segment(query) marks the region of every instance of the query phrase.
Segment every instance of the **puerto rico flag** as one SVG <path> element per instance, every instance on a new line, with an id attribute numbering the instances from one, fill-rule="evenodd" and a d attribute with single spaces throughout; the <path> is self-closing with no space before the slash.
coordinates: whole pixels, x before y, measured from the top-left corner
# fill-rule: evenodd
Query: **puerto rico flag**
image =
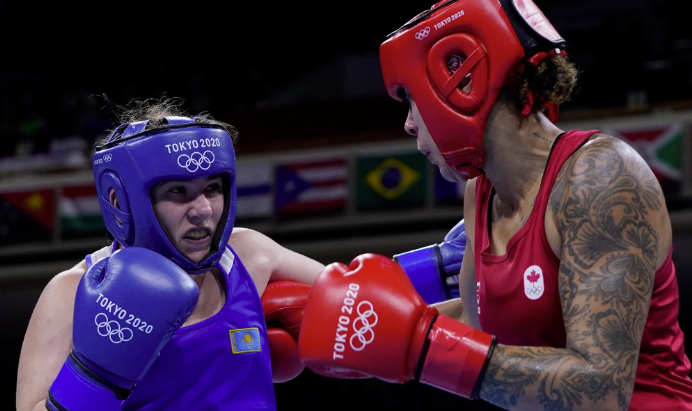
<path id="1" fill-rule="evenodd" d="M 236 179 L 237 195 L 236 218 L 241 219 L 262 218 L 271 216 L 273 212 L 272 184 L 273 174 L 273 166 L 269 163 L 257 163 L 255 164 L 238 164 Z"/>
<path id="2" fill-rule="evenodd" d="M 277 211 L 282 214 L 288 214 L 321 211 L 331 211 L 345 209 L 348 191 L 347 186 L 347 175 L 348 171 L 345 159 L 336 158 L 326 160 L 286 164 L 278 165 L 276 172 L 276 192 L 275 203 Z"/>

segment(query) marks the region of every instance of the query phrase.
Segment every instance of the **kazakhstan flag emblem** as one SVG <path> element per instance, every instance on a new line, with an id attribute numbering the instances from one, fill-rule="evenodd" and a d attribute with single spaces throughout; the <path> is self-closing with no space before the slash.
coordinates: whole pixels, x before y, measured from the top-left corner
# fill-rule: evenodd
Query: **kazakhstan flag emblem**
<path id="1" fill-rule="evenodd" d="M 418 181 L 421 177 L 420 173 L 397 159 L 391 157 L 386 159 L 378 166 L 369 172 L 365 177 L 366 182 L 370 188 L 380 195 L 388 199 L 393 199 L 399 196 Z"/>
<path id="2" fill-rule="evenodd" d="M 241 329 L 229 330 L 232 350 L 233 354 L 238 354 L 256 352 L 260 352 L 261 350 L 259 328 L 248 328 L 246 329 Z"/>

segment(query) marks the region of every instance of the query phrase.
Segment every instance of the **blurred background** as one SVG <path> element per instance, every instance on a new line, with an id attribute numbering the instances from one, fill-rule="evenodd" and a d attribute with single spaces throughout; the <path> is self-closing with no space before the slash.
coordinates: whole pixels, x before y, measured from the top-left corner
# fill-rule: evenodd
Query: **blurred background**
<path id="1" fill-rule="evenodd" d="M 424 1 L 320 3 L 201 1 L 189 4 L 112 2 L 77 6 L 10 1 L 0 3 L 0 285 L 0 381 L 0 393 L 9 410 L 14 401 L 17 363 L 24 333 L 36 300 L 49 279 L 107 243 L 90 172 L 90 156 L 94 145 L 112 125 L 103 108 L 102 92 L 120 106 L 136 99 L 181 97 L 190 113 L 208 112 L 218 119 L 235 125 L 241 133 L 237 144 L 239 205 L 236 225 L 258 229 L 285 246 L 324 262 L 347 262 L 364 251 L 390 255 L 441 241 L 448 230 L 462 218 L 463 186 L 443 181 L 402 129 L 408 107 L 387 97 L 379 70 L 378 47 L 390 33 L 431 4 Z M 535 1 L 567 42 L 568 53 L 582 73 L 573 99 L 562 107 L 558 127 L 600 129 L 629 142 L 647 160 L 662 184 L 673 224 L 676 264 L 681 297 L 680 322 L 684 332 L 692 333 L 692 252 L 692 139 L 692 31 L 680 0 L 539 0 Z M 307 371 L 297 379 L 276 386 L 279 409 L 413 409 L 455 406 L 476 409 L 490 408 L 416 383 L 393 385 L 374 380 L 344 381 L 321 378 Z"/>

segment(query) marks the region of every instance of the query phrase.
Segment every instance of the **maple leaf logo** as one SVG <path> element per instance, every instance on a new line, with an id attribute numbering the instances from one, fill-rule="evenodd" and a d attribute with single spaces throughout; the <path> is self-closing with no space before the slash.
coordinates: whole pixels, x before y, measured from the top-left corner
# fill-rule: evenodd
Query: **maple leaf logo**
<path id="1" fill-rule="evenodd" d="M 539 279 L 540 278 L 540 274 L 536 273 L 535 269 L 534 271 L 533 269 L 529 275 L 527 275 L 527 280 L 532 283 L 536 283 Z"/>

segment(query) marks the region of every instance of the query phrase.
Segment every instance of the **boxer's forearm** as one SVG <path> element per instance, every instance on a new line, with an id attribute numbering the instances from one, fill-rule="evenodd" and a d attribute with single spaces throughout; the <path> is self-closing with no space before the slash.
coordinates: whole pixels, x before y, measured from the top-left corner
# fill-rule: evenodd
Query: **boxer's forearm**
<path id="1" fill-rule="evenodd" d="M 445 301 L 434 304 L 433 305 L 439 312 L 441 314 L 449 317 L 461 322 L 465 322 L 463 316 L 463 307 L 460 298 L 457 298 Z"/>
<path id="2" fill-rule="evenodd" d="M 635 365 L 623 363 L 631 360 L 632 356 L 618 361 L 601 361 L 597 363 L 591 363 L 574 350 L 545 347 L 528 347 L 506 346 L 498 344 L 494 350 L 481 384 L 480 397 L 484 400 L 505 409 L 512 410 L 587 410 L 591 411 L 608 410 L 626 410 L 633 391 L 634 373 Z"/>

